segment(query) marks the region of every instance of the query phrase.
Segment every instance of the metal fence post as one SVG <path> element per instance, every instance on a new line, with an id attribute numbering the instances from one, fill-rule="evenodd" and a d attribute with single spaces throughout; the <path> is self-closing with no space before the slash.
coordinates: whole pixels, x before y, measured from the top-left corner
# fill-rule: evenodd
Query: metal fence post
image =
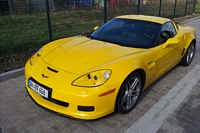
<path id="1" fill-rule="evenodd" d="M 137 11 L 137 15 L 141 14 L 140 13 L 140 0 L 138 0 L 138 4 Z"/>
<path id="2" fill-rule="evenodd" d="M 162 0 L 160 0 L 159 11 L 159 15 L 158 13 L 159 17 L 161 15 L 162 5 Z"/>
<path id="3" fill-rule="evenodd" d="M 184 15 L 185 17 L 186 15 L 187 10 L 188 0 L 186 0 L 186 3 Z"/>
<path id="4" fill-rule="evenodd" d="M 104 23 L 108 22 L 107 21 L 107 0 L 104 0 Z"/>
<path id="5" fill-rule="evenodd" d="M 45 0 L 46 4 L 46 8 L 47 20 L 48 24 L 49 38 L 51 42 L 52 40 L 52 34 L 51 23 L 50 19 L 49 6 L 49 1 L 47 0 Z"/>
<path id="6" fill-rule="evenodd" d="M 194 15 L 195 13 L 196 0 L 194 0 L 193 13 Z"/>
<path id="7" fill-rule="evenodd" d="M 177 0 L 175 0 L 174 9 L 173 18 L 175 18 L 176 10 Z"/>

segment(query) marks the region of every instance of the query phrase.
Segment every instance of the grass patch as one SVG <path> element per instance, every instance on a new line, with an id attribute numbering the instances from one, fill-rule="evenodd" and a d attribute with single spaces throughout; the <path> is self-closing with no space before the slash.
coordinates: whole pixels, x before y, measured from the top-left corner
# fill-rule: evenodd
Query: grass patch
<path id="1" fill-rule="evenodd" d="M 37 49 L 50 41 L 48 30 L 47 18 L 45 12 L 33 12 L 29 14 L 18 14 L 12 15 L 0 16 L 0 57 L 7 55 L 19 53 L 23 51 L 31 50 L 33 49 Z M 96 9 L 90 8 L 86 8 L 81 10 L 62 11 L 50 12 L 51 23 L 52 35 L 52 41 L 63 37 L 67 37 L 80 34 L 86 34 L 92 31 L 94 26 L 101 25 L 104 23 L 104 10 L 101 8 Z M 134 3 L 126 3 L 122 5 L 108 6 L 107 11 L 107 20 L 109 20 L 116 16 L 120 15 L 129 14 L 137 14 L 137 5 Z M 159 2 L 152 1 L 145 5 L 141 5 L 140 10 L 140 14 L 158 16 L 159 10 Z M 164 1 L 162 7 L 161 16 L 164 17 L 173 18 L 174 3 Z M 177 1 L 177 4 L 175 17 L 179 17 L 184 15 L 185 7 L 185 3 Z M 188 3 L 186 15 L 194 13 L 193 12 L 194 3 L 192 0 Z M 195 13 L 200 13 L 200 2 L 197 1 L 195 8 Z"/>

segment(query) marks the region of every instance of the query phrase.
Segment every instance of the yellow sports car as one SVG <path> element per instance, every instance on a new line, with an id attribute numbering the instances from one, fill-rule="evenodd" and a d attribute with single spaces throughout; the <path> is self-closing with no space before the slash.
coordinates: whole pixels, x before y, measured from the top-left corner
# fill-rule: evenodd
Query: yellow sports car
<path id="1" fill-rule="evenodd" d="M 140 15 L 126 15 L 119 16 L 111 20 L 100 27 L 95 27 L 95 31 L 90 36 L 75 36 L 54 41 L 44 46 L 27 61 L 25 68 L 26 82 L 26 89 L 34 101 L 41 106 L 60 114 L 75 118 L 90 120 L 91 119 L 96 119 L 116 111 L 123 114 L 130 112 L 136 104 L 140 96 L 141 92 L 149 86 L 153 82 L 166 72 L 179 63 L 185 66 L 190 64 L 195 54 L 196 34 L 195 28 L 188 26 L 176 24 L 172 21 L 165 18 Z"/>

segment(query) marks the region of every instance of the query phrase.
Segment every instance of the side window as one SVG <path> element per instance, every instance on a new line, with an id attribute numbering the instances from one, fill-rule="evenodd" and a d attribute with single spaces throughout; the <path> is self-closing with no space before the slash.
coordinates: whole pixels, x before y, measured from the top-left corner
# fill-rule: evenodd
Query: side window
<path id="1" fill-rule="evenodd" d="M 160 36 L 160 41 L 159 39 L 160 44 L 165 43 L 169 38 L 173 38 L 176 34 L 175 28 L 174 27 L 172 23 L 173 22 L 168 22 L 164 24 L 163 24 Z"/>

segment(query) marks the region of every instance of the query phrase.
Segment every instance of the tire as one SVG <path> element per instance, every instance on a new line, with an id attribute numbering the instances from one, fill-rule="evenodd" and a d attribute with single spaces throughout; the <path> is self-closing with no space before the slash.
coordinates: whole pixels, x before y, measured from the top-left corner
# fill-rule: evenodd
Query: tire
<path id="1" fill-rule="evenodd" d="M 195 44 L 196 43 L 192 42 L 189 47 L 183 58 L 181 62 L 181 65 L 186 66 L 190 65 L 190 64 L 192 61 L 194 57 L 195 51 Z"/>
<path id="2" fill-rule="evenodd" d="M 124 114 L 128 113 L 134 108 L 137 103 L 141 93 L 143 86 L 142 78 L 140 74 L 137 72 L 133 72 L 127 77 L 120 88 L 118 95 L 116 104 L 116 108 L 119 113 Z"/>

